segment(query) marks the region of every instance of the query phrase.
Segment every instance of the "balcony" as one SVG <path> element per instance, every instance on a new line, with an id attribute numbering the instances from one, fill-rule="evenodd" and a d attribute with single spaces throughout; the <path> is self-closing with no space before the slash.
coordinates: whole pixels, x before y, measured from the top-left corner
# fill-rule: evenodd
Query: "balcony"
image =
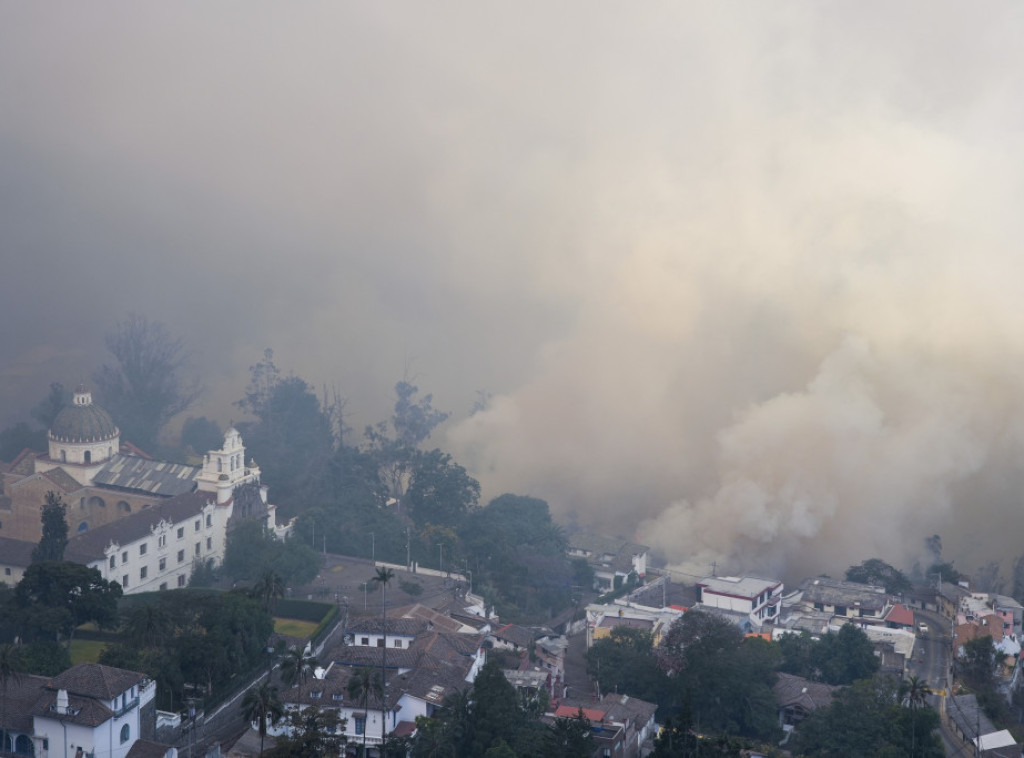
<path id="1" fill-rule="evenodd" d="M 137 695 L 136 697 L 127 702 L 124 706 L 114 711 L 114 717 L 119 718 L 139 705 L 139 698 Z"/>

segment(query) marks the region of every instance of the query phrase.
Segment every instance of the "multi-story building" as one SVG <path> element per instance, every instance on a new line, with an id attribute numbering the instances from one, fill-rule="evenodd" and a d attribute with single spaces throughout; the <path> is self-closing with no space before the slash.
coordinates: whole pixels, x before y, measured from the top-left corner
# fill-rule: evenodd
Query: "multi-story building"
<path id="1" fill-rule="evenodd" d="M 754 577 L 713 577 L 704 577 L 696 584 L 698 605 L 708 609 L 717 609 L 733 614 L 741 614 L 746 616 L 751 627 L 757 631 L 764 623 L 775 621 L 779 616 L 782 602 L 783 582 L 779 580 Z"/>
<path id="2" fill-rule="evenodd" d="M 156 720 L 155 701 L 156 683 L 141 673 L 90 663 L 77 665 L 54 677 L 22 675 L 9 681 L 4 714 L 5 723 L 0 725 L 6 734 L 4 750 L 15 754 L 60 758 L 124 758 L 141 739 L 152 747 Z M 163 746 L 164 753 L 173 753 L 173 749 Z"/>

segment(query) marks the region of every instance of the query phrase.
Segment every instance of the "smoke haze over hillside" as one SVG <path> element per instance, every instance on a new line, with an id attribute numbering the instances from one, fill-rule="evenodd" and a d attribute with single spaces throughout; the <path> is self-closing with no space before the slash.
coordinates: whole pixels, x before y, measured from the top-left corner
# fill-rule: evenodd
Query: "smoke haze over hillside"
<path id="1" fill-rule="evenodd" d="M 980 13 L 958 3 L 847 4 L 520 4 L 511 9 L 468 3 L 336 5 L 253 3 L 144 6 L 12 3 L 0 7 L 0 238 L 4 264 L 0 277 L 0 422 L 8 423 L 43 396 L 51 380 L 74 385 L 104 361 L 103 334 L 132 311 L 163 322 L 192 348 L 209 391 L 199 411 L 227 422 L 263 347 L 313 385 L 334 384 L 347 396 L 356 429 L 388 414 L 394 382 L 406 374 L 454 416 L 436 440 L 482 481 L 486 498 L 509 491 L 546 498 L 558 516 L 644 541 L 685 570 L 834 571 L 873 555 L 907 566 L 926 535 L 938 532 L 962 569 L 1018 554 L 1024 432 L 1024 352 L 1022 218 L 1024 11 L 1017 3 L 992 3 Z M 477 389 L 492 393 L 488 409 L 469 417 Z"/>

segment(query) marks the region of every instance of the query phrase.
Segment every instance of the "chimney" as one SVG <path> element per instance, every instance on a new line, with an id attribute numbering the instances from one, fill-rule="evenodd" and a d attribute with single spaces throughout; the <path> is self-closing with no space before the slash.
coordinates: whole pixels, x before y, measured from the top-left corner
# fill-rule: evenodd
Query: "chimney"
<path id="1" fill-rule="evenodd" d="M 69 699 L 67 690 L 61 689 L 57 692 L 56 711 L 61 714 L 67 714 L 69 710 Z"/>

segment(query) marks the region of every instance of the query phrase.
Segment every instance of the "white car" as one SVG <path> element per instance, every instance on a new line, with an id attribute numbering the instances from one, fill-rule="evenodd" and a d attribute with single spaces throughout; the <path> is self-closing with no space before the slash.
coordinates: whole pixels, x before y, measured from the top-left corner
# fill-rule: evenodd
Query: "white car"
<path id="1" fill-rule="evenodd" d="M 926 623 L 920 623 L 918 626 L 920 634 L 924 635 L 929 633 L 929 629 Z"/>

